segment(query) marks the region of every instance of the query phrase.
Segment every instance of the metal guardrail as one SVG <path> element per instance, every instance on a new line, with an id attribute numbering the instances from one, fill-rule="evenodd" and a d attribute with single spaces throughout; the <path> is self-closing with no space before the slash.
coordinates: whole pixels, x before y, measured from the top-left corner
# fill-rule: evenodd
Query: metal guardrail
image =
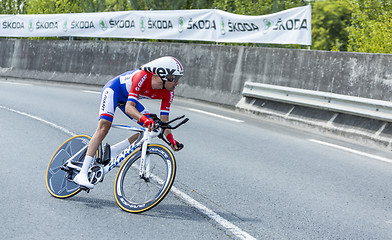
<path id="1" fill-rule="evenodd" d="M 392 122 L 392 102 L 344 95 L 325 92 L 315 91 L 295 88 L 272 85 L 260 83 L 246 82 L 245 83 L 242 95 L 248 97 L 271 100 L 281 102 L 297 105 L 306 106 L 331 111 L 350 114 L 384 121 Z"/>

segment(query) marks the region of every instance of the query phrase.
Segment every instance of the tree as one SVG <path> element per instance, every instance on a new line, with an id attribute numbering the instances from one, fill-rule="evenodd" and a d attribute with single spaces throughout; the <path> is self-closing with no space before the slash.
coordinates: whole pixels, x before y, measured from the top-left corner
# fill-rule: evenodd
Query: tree
<path id="1" fill-rule="evenodd" d="M 67 13 L 78 13 L 83 12 L 83 10 L 80 6 L 80 1 L 74 0 L 26 0 L 26 5 L 27 13 L 30 14 L 46 14 Z"/>
<path id="2" fill-rule="evenodd" d="M 26 1 L 24 0 L 1 0 L 0 3 L 0 14 L 21 14 L 26 13 L 25 7 L 26 3 Z"/>
<path id="3" fill-rule="evenodd" d="M 213 6 L 221 10 L 231 12 L 236 14 L 249 15 L 264 15 L 273 13 L 295 7 L 302 6 L 307 3 L 302 0 L 263 0 L 265 1 L 259 0 L 214 0 Z"/>
<path id="4" fill-rule="evenodd" d="M 187 9 L 212 9 L 213 7 L 214 0 L 188 0 L 187 5 Z"/>
<path id="5" fill-rule="evenodd" d="M 186 9 L 188 5 L 187 4 L 188 0 L 164 0 L 166 1 L 158 0 L 130 0 L 131 5 L 133 10 L 169 10 L 182 9 Z"/>
<path id="6" fill-rule="evenodd" d="M 24 0 L 28 2 L 27 3 L 27 12 L 30 14 L 45 14 L 68 13 L 95 12 L 114 11 L 118 11 L 129 10 L 130 6 L 127 0 Z"/>
<path id="7" fill-rule="evenodd" d="M 392 28 L 391 30 L 392 22 L 392 0 L 352 0 L 353 15 L 352 16 L 352 24 L 348 29 L 349 33 L 348 50 L 357 52 L 380 53 L 392 53 Z"/>
<path id="8" fill-rule="evenodd" d="M 83 12 L 103 12 L 105 8 L 106 3 L 105 0 L 83 0 L 79 2 L 83 10 Z"/>
<path id="9" fill-rule="evenodd" d="M 126 0 L 106 0 L 105 9 L 104 11 L 127 11 L 131 10 L 131 6 L 130 1 Z"/>
<path id="10" fill-rule="evenodd" d="M 351 17 L 352 9 L 348 0 L 326 0 L 324 1 L 319 1 L 314 3 L 312 9 L 312 38 L 313 44 L 312 49 L 325 50 L 343 51 L 347 51 L 348 39 L 348 33 L 347 28 L 351 23 Z"/>

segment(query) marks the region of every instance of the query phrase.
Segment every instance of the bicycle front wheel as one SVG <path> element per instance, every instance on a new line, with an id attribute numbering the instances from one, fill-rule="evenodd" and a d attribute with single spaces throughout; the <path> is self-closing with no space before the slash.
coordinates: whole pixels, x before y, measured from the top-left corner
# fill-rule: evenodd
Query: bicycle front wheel
<path id="1" fill-rule="evenodd" d="M 139 169 L 141 157 L 141 148 L 137 149 L 128 157 L 124 161 L 117 174 L 114 185 L 114 193 L 117 204 L 125 211 L 133 213 L 138 213 L 146 211 L 156 206 L 168 193 L 174 182 L 176 171 L 176 166 L 175 159 L 171 151 L 163 145 L 157 144 L 149 144 L 147 150 L 147 154 L 150 160 L 150 168 L 151 176 L 147 179 L 139 176 Z"/>

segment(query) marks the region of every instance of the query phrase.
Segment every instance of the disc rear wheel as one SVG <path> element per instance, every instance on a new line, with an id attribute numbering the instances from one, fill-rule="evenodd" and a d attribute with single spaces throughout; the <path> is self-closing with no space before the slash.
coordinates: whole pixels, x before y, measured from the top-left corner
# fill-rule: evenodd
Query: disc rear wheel
<path id="1" fill-rule="evenodd" d="M 69 139 L 62 144 L 57 150 L 52 157 L 49 163 L 46 174 L 46 185 L 49 192 L 52 196 L 59 198 L 67 198 L 72 196 L 80 192 L 80 186 L 70 180 L 78 173 L 71 170 L 64 169 L 63 165 L 68 159 L 77 154 L 74 159 L 81 166 L 86 152 L 87 148 L 86 148 L 90 140 L 89 136 L 82 135 L 78 135 Z M 83 151 L 79 151 L 84 148 L 86 149 Z"/>

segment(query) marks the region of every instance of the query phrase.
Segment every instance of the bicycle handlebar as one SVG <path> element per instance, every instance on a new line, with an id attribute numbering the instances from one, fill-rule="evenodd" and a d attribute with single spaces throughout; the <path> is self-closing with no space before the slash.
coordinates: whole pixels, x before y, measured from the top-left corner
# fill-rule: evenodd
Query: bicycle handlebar
<path id="1" fill-rule="evenodd" d="M 162 139 L 165 142 L 170 146 L 171 144 L 163 135 L 164 131 L 167 129 L 176 129 L 190 120 L 187 118 L 184 119 L 185 115 L 180 116 L 169 121 L 168 122 L 162 121 L 158 118 L 156 114 L 150 114 L 150 118 L 155 122 L 155 126 L 153 131 L 158 132 L 159 130 L 158 138 Z M 115 128 L 125 129 L 135 131 L 144 132 L 143 128 L 138 128 L 125 125 L 121 125 L 113 124 L 112 127 Z M 177 142 L 178 151 L 179 150 L 180 150 L 185 146 L 182 144 Z M 177 124 L 177 125 L 173 126 L 169 125 L 181 119 L 183 119 L 182 121 Z"/>
<path id="2" fill-rule="evenodd" d="M 171 120 L 171 121 L 166 122 L 162 121 L 158 118 L 156 114 L 150 114 L 150 118 L 155 121 L 155 129 L 156 129 L 160 128 L 164 130 L 167 129 L 175 129 L 189 121 L 189 118 L 186 118 L 175 126 L 171 126 L 170 124 L 181 119 L 185 117 L 185 115 L 180 116 Z"/>
<path id="3" fill-rule="evenodd" d="M 181 122 L 174 126 L 171 126 L 170 124 L 181 119 L 185 117 L 185 115 L 180 116 L 171 120 L 167 122 L 162 121 L 158 118 L 156 114 L 150 114 L 151 119 L 154 120 L 155 124 L 155 129 L 156 131 L 159 127 L 161 130 L 158 136 L 160 138 L 170 146 L 171 144 L 168 140 L 163 137 L 163 134 L 166 129 L 175 129 L 179 127 L 189 121 L 189 118 L 186 118 L 181 121 Z M 179 143 L 176 144 L 180 151 L 184 146 L 183 144 Z"/>
<path id="4" fill-rule="evenodd" d="M 186 118 L 175 126 L 173 127 L 168 124 L 175 122 L 173 121 L 176 121 L 185 117 L 185 115 L 182 116 L 178 117 L 168 122 L 167 121 L 168 126 L 167 129 L 175 129 L 189 121 L 189 118 Z"/>

